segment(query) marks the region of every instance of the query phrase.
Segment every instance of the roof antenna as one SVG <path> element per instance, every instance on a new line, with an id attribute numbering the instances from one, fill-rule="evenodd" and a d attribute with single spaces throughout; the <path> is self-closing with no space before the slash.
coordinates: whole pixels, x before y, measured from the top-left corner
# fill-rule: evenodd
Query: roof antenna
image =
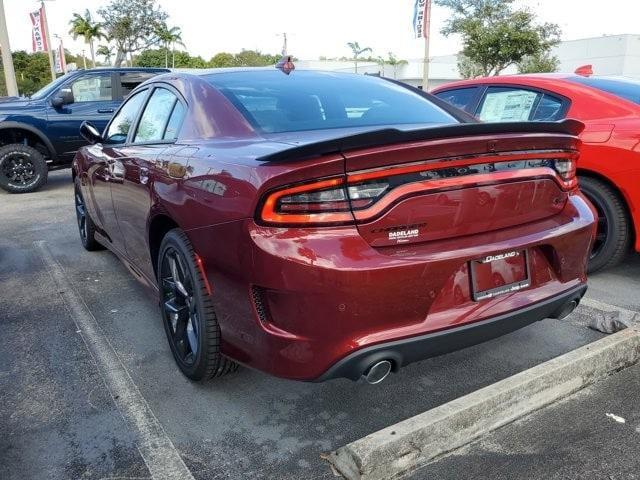
<path id="1" fill-rule="evenodd" d="M 292 60 L 292 56 L 288 55 L 284 55 L 278 62 L 275 66 L 276 68 L 280 70 L 284 73 L 288 75 L 295 69 L 295 66 Z"/>

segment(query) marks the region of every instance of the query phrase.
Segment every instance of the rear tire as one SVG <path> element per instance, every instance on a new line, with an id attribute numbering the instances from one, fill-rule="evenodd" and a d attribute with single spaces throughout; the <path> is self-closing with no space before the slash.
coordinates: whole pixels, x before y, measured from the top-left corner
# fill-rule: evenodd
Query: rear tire
<path id="1" fill-rule="evenodd" d="M 631 239 L 631 227 L 626 207 L 621 197 L 607 182 L 591 177 L 583 176 L 579 178 L 580 189 L 594 206 L 598 213 L 598 228 L 594 245 L 588 264 L 588 272 L 593 273 L 599 270 L 612 267 L 620 263 L 629 250 Z"/>
<path id="2" fill-rule="evenodd" d="M 196 256 L 192 246 L 186 235 L 179 229 L 173 229 L 167 233 L 161 242 L 157 265 L 160 305 L 165 331 L 174 359 L 184 375 L 192 380 L 198 381 L 222 376 L 238 370 L 239 365 L 221 354 L 221 335 L 220 328 L 207 287 L 201 272 L 196 263 Z"/>
<path id="3" fill-rule="evenodd" d="M 9 144 L 0 148 L 0 187 L 10 193 L 25 193 L 32 192 L 40 188 L 47 182 L 48 174 L 48 167 L 42 154 L 34 148 L 23 144 Z"/>
<path id="4" fill-rule="evenodd" d="M 88 212 L 81 192 L 79 179 L 77 177 L 74 181 L 74 198 L 77 222 L 82 246 L 88 251 L 94 251 L 101 250 L 104 248 L 95 238 L 96 228 Z"/>

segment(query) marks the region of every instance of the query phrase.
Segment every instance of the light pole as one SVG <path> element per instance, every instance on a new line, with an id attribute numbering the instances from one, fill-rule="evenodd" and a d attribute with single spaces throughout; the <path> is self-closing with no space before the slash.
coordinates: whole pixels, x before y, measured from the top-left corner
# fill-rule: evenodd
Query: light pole
<path id="1" fill-rule="evenodd" d="M 47 16 L 46 13 L 45 4 L 44 0 L 42 0 L 41 3 L 43 24 L 45 32 L 45 37 L 48 48 L 48 53 L 52 80 L 56 79 L 55 65 L 54 64 L 53 53 L 50 36 Z M 47 0 L 52 1 L 54 0 Z"/>
<path id="2" fill-rule="evenodd" d="M 0 45 L 6 85 L 7 89 L 7 94 L 10 96 L 18 96 L 18 90 L 15 76 L 15 72 L 13 62 L 10 46 L 3 0 L 0 0 Z"/>

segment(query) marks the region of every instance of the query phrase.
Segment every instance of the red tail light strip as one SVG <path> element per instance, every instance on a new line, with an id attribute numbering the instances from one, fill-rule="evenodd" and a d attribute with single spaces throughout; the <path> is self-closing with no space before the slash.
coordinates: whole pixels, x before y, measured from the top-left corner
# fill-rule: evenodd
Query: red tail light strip
<path id="1" fill-rule="evenodd" d="M 348 174 L 349 183 L 353 183 L 383 177 L 393 176 L 442 168 L 452 168 L 466 166 L 481 163 L 498 163 L 525 160 L 552 159 L 571 159 L 577 157 L 577 152 L 557 151 L 547 151 L 538 153 L 534 152 L 501 154 L 479 155 L 467 158 L 440 160 L 435 160 L 399 166 L 383 167 L 361 172 Z"/>
<path id="2" fill-rule="evenodd" d="M 434 191 L 448 190 L 482 185 L 493 184 L 508 181 L 514 181 L 534 178 L 547 177 L 557 179 L 557 175 L 551 169 L 542 167 L 523 170 L 495 172 L 483 174 L 476 174 L 465 177 L 455 177 L 435 180 L 431 179 L 399 186 L 392 190 L 370 207 L 364 210 L 354 211 L 354 217 L 359 221 L 367 221 L 379 215 L 401 199 L 416 194 L 428 193 Z"/>

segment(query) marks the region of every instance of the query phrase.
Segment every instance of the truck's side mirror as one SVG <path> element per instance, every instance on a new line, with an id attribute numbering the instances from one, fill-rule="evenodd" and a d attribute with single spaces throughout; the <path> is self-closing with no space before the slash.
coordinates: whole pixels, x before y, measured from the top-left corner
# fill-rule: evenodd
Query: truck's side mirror
<path id="1" fill-rule="evenodd" d="M 74 103 L 74 99 L 73 94 L 70 88 L 63 88 L 52 98 L 51 103 L 53 107 L 57 109 L 61 108 L 66 105 Z"/>
<path id="2" fill-rule="evenodd" d="M 80 127 L 80 135 L 91 144 L 102 143 L 103 141 L 102 135 L 94 125 L 87 121 L 83 121 Z"/>

